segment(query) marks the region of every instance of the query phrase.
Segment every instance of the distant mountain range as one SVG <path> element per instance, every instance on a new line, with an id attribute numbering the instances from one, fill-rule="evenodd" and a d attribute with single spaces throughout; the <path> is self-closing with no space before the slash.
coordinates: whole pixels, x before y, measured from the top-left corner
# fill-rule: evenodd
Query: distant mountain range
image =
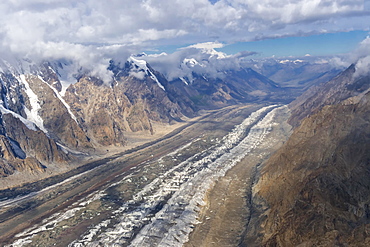
<path id="1" fill-rule="evenodd" d="M 317 85 L 328 81 L 342 71 L 345 67 L 337 65 L 331 61 L 333 58 L 323 57 L 315 57 L 305 56 L 307 57 L 293 58 L 286 58 L 280 59 L 271 58 L 255 60 L 246 60 L 243 64 L 243 66 L 252 68 L 256 71 L 264 75 L 284 87 L 296 88 L 302 91 L 304 91 L 313 85 Z"/>

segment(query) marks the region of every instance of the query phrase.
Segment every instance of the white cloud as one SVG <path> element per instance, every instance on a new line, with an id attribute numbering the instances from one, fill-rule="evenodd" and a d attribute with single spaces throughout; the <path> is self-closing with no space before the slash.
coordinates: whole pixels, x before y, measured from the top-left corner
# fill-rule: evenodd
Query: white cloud
<path id="1" fill-rule="evenodd" d="M 206 42 L 204 43 L 199 43 L 192 45 L 188 46 L 188 48 L 190 48 L 205 49 L 208 50 L 215 49 L 224 47 L 224 44 L 217 42 Z"/>
<path id="2" fill-rule="evenodd" d="M 94 0 L 79 1 L 69 0 L 13 0 L 0 2 L 0 50 L 2 54 L 11 53 L 24 57 L 47 59 L 65 57 L 91 69 L 100 71 L 102 66 L 111 57 L 124 59 L 130 54 L 164 44 L 185 45 L 191 43 L 199 43 L 211 40 L 219 40 L 218 45 L 237 41 L 261 39 L 268 37 L 291 36 L 313 33 L 342 31 L 356 29 L 367 29 L 369 13 L 365 8 L 363 0 L 280 0 L 221 0 L 217 1 L 199 0 L 174 0 L 170 1 L 156 0 L 142 0 L 138 1 L 124 0 L 112 0 L 108 1 Z M 97 61 L 100 66 L 93 66 Z"/>
<path id="3" fill-rule="evenodd" d="M 253 52 L 241 52 L 234 55 L 227 55 L 221 52 L 216 51 L 215 48 L 219 48 L 223 47 L 223 44 L 216 42 L 209 42 L 205 43 L 200 43 L 183 48 L 171 54 L 164 54 L 145 56 L 139 58 L 145 60 L 155 69 L 164 74 L 166 78 L 170 81 L 174 79 L 185 77 L 192 81 L 193 77 L 193 72 L 213 78 L 222 78 L 225 76 L 224 71 L 231 69 L 236 69 L 241 67 L 241 59 L 256 54 Z"/>
<path id="4" fill-rule="evenodd" d="M 356 70 L 355 75 L 353 76 L 357 77 L 370 74 L 370 38 L 369 36 L 361 42 L 357 50 L 351 54 L 351 60 L 356 62 L 355 66 Z"/>

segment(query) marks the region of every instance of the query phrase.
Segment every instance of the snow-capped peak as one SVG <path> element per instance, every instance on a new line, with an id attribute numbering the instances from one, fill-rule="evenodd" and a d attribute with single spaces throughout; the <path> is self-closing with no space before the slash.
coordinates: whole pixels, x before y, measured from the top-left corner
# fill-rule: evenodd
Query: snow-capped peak
<path id="1" fill-rule="evenodd" d="M 157 84 L 161 89 L 165 91 L 165 90 L 164 86 L 160 83 L 158 79 L 154 74 L 149 68 L 146 61 L 135 58 L 137 57 L 131 56 L 128 59 L 129 62 L 134 65 L 130 72 L 129 71 L 130 76 L 133 76 L 141 80 L 147 75 L 148 76 L 157 83 Z"/>
<path id="2" fill-rule="evenodd" d="M 306 62 L 303 60 L 298 59 L 294 60 L 290 60 L 286 59 L 287 60 L 280 60 L 279 63 L 282 64 L 292 63 L 296 64 Z"/>
<path id="3" fill-rule="evenodd" d="M 183 60 L 183 64 L 187 66 L 192 68 L 197 65 L 202 66 L 200 67 L 204 67 L 205 66 L 201 64 L 194 58 L 186 58 Z"/>

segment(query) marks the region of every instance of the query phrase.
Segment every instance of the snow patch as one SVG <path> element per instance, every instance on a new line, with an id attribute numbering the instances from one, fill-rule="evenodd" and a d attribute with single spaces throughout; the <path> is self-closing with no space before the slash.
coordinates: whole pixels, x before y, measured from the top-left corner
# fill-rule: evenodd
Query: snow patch
<path id="1" fill-rule="evenodd" d="M 59 77 L 60 82 L 62 86 L 62 89 L 60 93 L 61 96 L 64 97 L 67 89 L 70 85 L 75 83 L 78 81 L 77 80 L 74 76 L 74 75 L 76 72 L 76 68 L 74 64 L 73 63 L 65 62 L 57 64 L 53 67 L 57 68 L 54 70 Z"/>
<path id="2" fill-rule="evenodd" d="M 56 89 L 43 80 L 40 76 L 37 77 L 43 82 L 50 88 L 52 89 L 54 93 L 57 97 L 62 103 L 66 108 L 69 114 L 74 121 L 78 124 L 77 120 L 75 116 L 72 112 L 69 105 L 68 105 Z"/>
<path id="3" fill-rule="evenodd" d="M 16 118 L 17 118 L 29 129 L 34 131 L 38 131 L 38 130 L 34 122 L 30 121 L 26 119 L 20 115 L 3 107 L 4 106 L 0 105 L 0 110 L 2 114 L 11 114 Z"/>
<path id="4" fill-rule="evenodd" d="M 60 147 L 63 152 L 67 154 L 70 153 L 78 155 L 87 155 L 87 153 L 81 152 L 74 150 L 71 149 L 57 142 L 55 143 Z"/>
<path id="5" fill-rule="evenodd" d="M 30 104 L 31 106 L 31 110 L 26 107 L 24 107 L 26 115 L 28 120 L 36 124 L 37 127 L 45 133 L 47 134 L 47 130 L 45 129 L 43 124 L 43 120 L 41 117 L 38 113 L 38 112 L 41 108 L 37 95 L 33 92 L 28 83 L 24 74 L 23 74 L 19 76 L 19 78 L 24 85 L 25 87 L 25 91 L 29 99 Z"/>
<path id="6" fill-rule="evenodd" d="M 182 77 L 179 77 L 179 78 L 184 84 L 189 85 L 187 81 Z"/>

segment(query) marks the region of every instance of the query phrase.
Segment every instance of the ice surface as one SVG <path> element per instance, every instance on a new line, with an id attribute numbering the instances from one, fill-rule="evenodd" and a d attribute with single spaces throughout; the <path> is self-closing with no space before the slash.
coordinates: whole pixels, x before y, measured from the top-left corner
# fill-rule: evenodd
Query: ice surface
<path id="1" fill-rule="evenodd" d="M 54 214 L 48 218 L 43 220 L 41 224 L 32 227 L 16 235 L 17 238 L 20 238 L 15 242 L 7 247 L 21 247 L 29 243 L 32 243 L 32 239 L 34 235 L 43 232 L 48 231 L 52 231 L 58 223 L 69 219 L 75 216 L 75 214 L 85 208 L 85 206 L 89 204 L 94 201 L 99 200 L 106 194 L 102 191 L 98 191 L 74 203 L 63 212 L 59 212 Z M 100 223 L 97 227 L 102 227 L 108 224 L 109 220 Z M 51 189 L 49 187 L 43 190 Z M 75 176 L 81 176 L 80 174 Z M 63 182 L 64 184 L 67 180 Z M 56 185 L 52 186 L 55 187 Z M 36 194 L 38 193 L 33 193 Z"/>
<path id="2" fill-rule="evenodd" d="M 225 175 L 227 171 L 235 165 L 263 140 L 267 133 L 271 130 L 271 126 L 275 111 L 274 110 L 267 114 L 265 118 L 254 126 L 253 126 L 248 135 L 236 146 L 211 163 L 207 168 L 199 172 L 195 176 L 184 183 L 180 187 L 163 208 L 161 211 L 156 214 L 151 223 L 145 226 L 131 243 L 131 246 L 180 246 L 188 241 L 188 237 L 194 226 L 198 223 L 197 218 L 200 208 L 204 203 L 203 199 L 205 194 L 213 185 L 218 178 Z M 230 133 L 228 136 L 233 138 L 238 135 L 240 128 L 236 128 L 234 132 Z"/>
<path id="3" fill-rule="evenodd" d="M 128 201 L 124 202 L 119 208 L 112 212 L 111 216 L 98 224 L 90 227 L 88 231 L 68 246 L 120 246 L 124 245 L 139 246 L 182 246 L 188 239 L 190 233 L 198 222 L 198 215 L 204 203 L 204 197 L 206 193 L 220 177 L 224 176 L 228 170 L 243 159 L 252 150 L 260 144 L 271 130 L 274 124 L 274 117 L 280 107 L 275 105 L 262 108 L 254 112 L 239 125 L 221 139 L 212 141 L 212 146 L 176 164 L 170 169 L 158 175 L 159 176 L 145 186 Z M 62 220 L 67 220 L 80 210 L 93 201 L 98 200 L 104 195 L 104 190 L 93 194 L 75 203 L 65 211 L 52 216 L 42 224 L 26 231 L 18 236 L 23 243 L 29 243 L 32 239 L 32 234 L 48 230 Z M 184 150 L 204 140 L 200 137 L 195 139 L 178 149 L 164 156 L 157 161 L 159 167 L 164 159 L 174 159 L 180 156 Z M 134 175 L 130 174 L 119 181 L 109 186 L 112 187 L 124 182 L 129 182 Z M 145 169 L 145 164 L 141 167 L 137 167 L 134 172 L 141 169 Z M 140 178 L 145 180 L 145 175 Z"/>

